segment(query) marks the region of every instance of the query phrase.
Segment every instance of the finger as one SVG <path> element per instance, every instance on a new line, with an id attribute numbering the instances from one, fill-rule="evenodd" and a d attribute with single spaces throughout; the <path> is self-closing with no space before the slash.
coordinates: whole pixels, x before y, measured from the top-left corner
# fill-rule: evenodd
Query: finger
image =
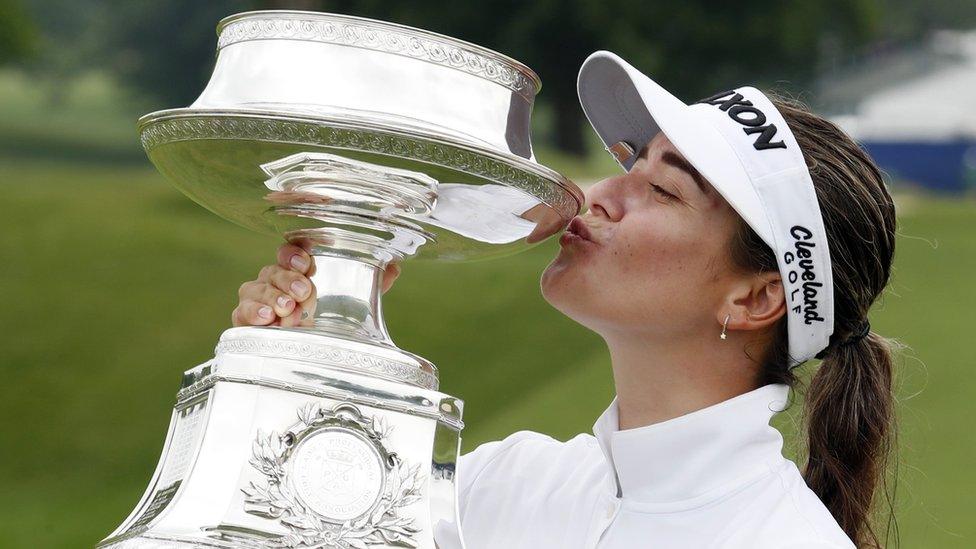
<path id="1" fill-rule="evenodd" d="M 277 253 L 277 262 L 280 266 L 297 272 L 303 274 L 307 274 L 309 268 L 312 263 L 311 258 L 307 251 L 298 245 L 286 243 L 279 247 Z"/>
<path id="2" fill-rule="evenodd" d="M 232 313 L 232 322 L 234 326 L 259 326 L 268 325 L 275 321 L 277 317 L 275 315 L 273 309 L 269 306 L 256 301 L 242 301 Z"/>
<path id="3" fill-rule="evenodd" d="M 317 293 L 313 282 L 309 298 L 299 304 L 297 309 L 300 313 L 299 321 L 301 326 L 305 326 L 309 327 L 314 325 L 314 316 L 316 311 L 317 301 Z"/>
<path id="4" fill-rule="evenodd" d="M 245 282 L 238 289 L 239 303 L 247 301 L 258 301 L 270 306 L 274 307 L 276 299 L 278 295 L 271 292 L 283 293 L 278 289 L 269 281 L 254 280 Z"/>
<path id="5" fill-rule="evenodd" d="M 260 270 L 256 279 L 258 281 L 262 282 L 266 282 L 270 281 L 271 275 L 277 270 L 282 268 L 276 265 L 264 265 Z"/>
<path id="6" fill-rule="evenodd" d="M 280 322 L 280 326 L 285 327 L 291 327 L 300 326 L 303 320 L 302 318 L 304 311 L 300 306 L 288 315 L 281 317 Z"/>
<path id="7" fill-rule="evenodd" d="M 264 266 L 259 274 L 258 282 L 269 283 L 281 291 L 287 294 L 297 302 L 302 302 L 309 298 L 312 294 L 312 283 L 308 278 L 301 274 L 277 265 Z"/>
<path id="8" fill-rule="evenodd" d="M 286 327 L 299 326 L 306 327 L 310 327 L 314 325 L 314 315 L 317 302 L 317 297 L 313 284 L 313 288 L 309 298 L 297 306 L 289 315 L 281 318 L 281 326 Z"/>
<path id="9" fill-rule="evenodd" d="M 296 307 L 296 300 L 286 293 L 282 291 L 269 282 L 253 281 L 248 281 L 241 285 L 238 293 L 240 303 L 247 301 L 255 301 L 271 307 L 276 316 L 285 316 L 291 313 Z"/>
<path id="10" fill-rule="evenodd" d="M 275 264 L 268 277 L 268 282 L 276 288 L 289 295 L 291 298 L 300 303 L 314 295 L 312 281 L 303 275 L 276 265 Z"/>
<path id="11" fill-rule="evenodd" d="M 292 297 L 271 284 L 267 283 L 257 283 L 261 287 L 252 291 L 258 294 L 253 300 L 272 307 L 276 316 L 280 317 L 284 317 L 290 314 L 295 310 L 297 303 Z"/>
<path id="12" fill-rule="evenodd" d="M 289 242 L 293 245 L 298 247 L 309 255 L 309 268 L 303 273 L 308 278 L 312 278 L 316 273 L 316 264 L 313 257 L 311 255 L 311 250 L 315 244 L 312 240 L 305 238 L 302 238 Z M 319 242 L 319 245 L 326 245 L 332 241 L 332 239 L 323 237 Z"/>
<path id="13" fill-rule="evenodd" d="M 401 269 L 399 263 L 389 263 L 384 271 L 382 278 L 382 293 L 386 293 L 392 286 L 401 273 Z"/>

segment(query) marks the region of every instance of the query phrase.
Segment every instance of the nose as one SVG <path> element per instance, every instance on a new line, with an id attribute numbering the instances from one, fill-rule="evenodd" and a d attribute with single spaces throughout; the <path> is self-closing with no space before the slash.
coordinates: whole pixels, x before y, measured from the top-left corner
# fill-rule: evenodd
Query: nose
<path id="1" fill-rule="evenodd" d="M 613 221 L 618 221 L 623 213 L 623 206 L 622 193 L 626 174 L 605 178 L 584 191 L 586 205 L 594 217 L 601 217 Z"/>

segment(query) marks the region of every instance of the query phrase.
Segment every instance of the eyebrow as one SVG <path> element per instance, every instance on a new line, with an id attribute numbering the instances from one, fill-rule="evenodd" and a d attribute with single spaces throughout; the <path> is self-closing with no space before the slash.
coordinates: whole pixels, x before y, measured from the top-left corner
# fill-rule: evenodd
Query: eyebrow
<path id="1" fill-rule="evenodd" d="M 702 193 L 706 195 L 709 195 L 709 186 L 707 182 L 697 169 L 696 169 L 683 158 L 677 154 L 671 151 L 662 153 L 661 160 L 671 166 L 686 172 L 692 177 Z"/>

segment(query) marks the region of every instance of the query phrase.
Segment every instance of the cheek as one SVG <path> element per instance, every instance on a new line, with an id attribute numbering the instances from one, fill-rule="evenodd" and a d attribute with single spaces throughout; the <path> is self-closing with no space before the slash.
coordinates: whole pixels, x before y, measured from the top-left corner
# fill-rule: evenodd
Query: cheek
<path id="1" fill-rule="evenodd" d="M 619 231 L 610 251 L 611 259 L 608 266 L 614 270 L 623 278 L 635 286 L 647 285 L 652 287 L 685 277 L 694 272 L 696 255 L 695 251 L 700 247 L 701 240 L 700 235 L 691 234 L 677 223 L 668 223 L 663 220 L 634 220 L 631 226 L 625 226 Z"/>
<path id="2" fill-rule="evenodd" d="M 649 328 L 655 332 L 675 334 L 690 330 L 709 316 L 708 307 L 715 299 L 717 259 L 722 252 L 719 242 L 720 227 L 703 225 L 687 218 L 670 216 L 658 211 L 625 219 L 616 224 L 604 245 L 590 254 L 575 254 L 564 250 L 547 268 L 542 277 L 542 295 L 555 307 L 579 322 L 598 331 L 602 328 L 615 329 Z"/>
<path id="3" fill-rule="evenodd" d="M 699 227 L 691 227 L 678 221 L 669 223 L 663 219 L 637 221 L 640 225 L 619 232 L 600 275 L 612 293 L 608 295 L 618 312 L 625 318 L 650 322 L 649 317 L 667 318 L 676 324 L 698 314 L 709 297 L 710 281 L 714 279 L 714 267 L 712 259 L 718 251 L 710 247 L 711 242 Z"/>

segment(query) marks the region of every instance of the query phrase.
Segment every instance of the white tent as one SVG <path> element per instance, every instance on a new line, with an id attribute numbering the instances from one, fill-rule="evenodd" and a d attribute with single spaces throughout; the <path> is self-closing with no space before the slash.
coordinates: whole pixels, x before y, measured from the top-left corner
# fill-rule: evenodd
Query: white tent
<path id="1" fill-rule="evenodd" d="M 831 118 L 857 139 L 871 141 L 940 141 L 976 139 L 976 31 L 960 32 L 943 31 L 935 35 L 930 46 L 939 59 L 933 60 L 928 70 L 904 79 L 890 82 L 875 90 L 864 94 L 856 102 L 852 113 L 836 115 Z M 868 66 L 863 68 L 868 71 L 873 69 Z"/>

